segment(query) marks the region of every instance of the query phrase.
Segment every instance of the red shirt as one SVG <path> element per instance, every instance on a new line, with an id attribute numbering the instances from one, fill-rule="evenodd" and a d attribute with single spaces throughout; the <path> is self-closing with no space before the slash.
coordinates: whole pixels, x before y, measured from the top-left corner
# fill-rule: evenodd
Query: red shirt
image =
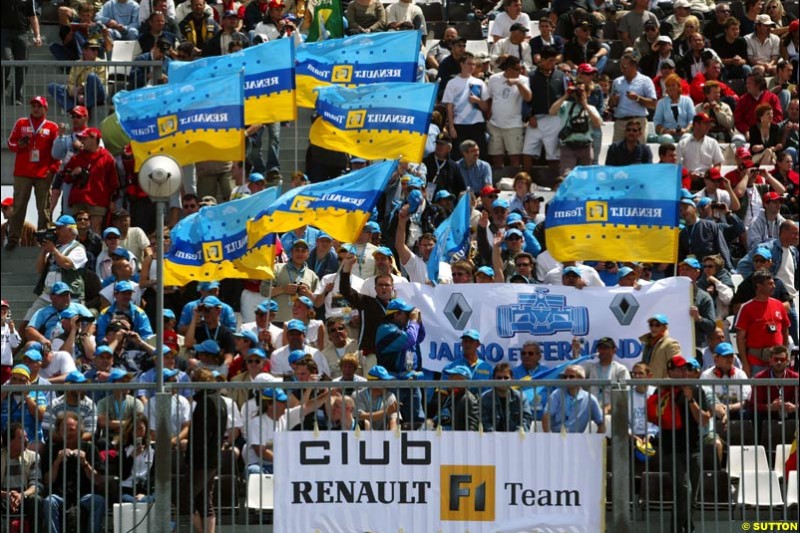
<path id="1" fill-rule="evenodd" d="M 51 153 L 54 142 L 58 136 L 59 129 L 57 124 L 44 118 L 36 120 L 32 117 L 19 118 L 15 123 L 8 141 L 9 150 L 16 153 L 14 168 L 14 176 L 21 177 L 42 179 L 47 178 L 49 172 L 55 173 L 60 165 L 60 161 L 52 157 Z M 24 137 L 30 137 L 30 141 L 26 144 L 19 141 Z"/>
<path id="2" fill-rule="evenodd" d="M 113 193 L 119 188 L 119 181 L 114 158 L 107 149 L 101 147 L 95 152 L 82 151 L 71 158 L 64 169 L 65 177 L 65 182 L 73 184 L 69 197 L 69 205 L 86 204 L 99 207 L 109 207 Z M 84 180 L 78 176 L 74 176 L 70 173 L 78 167 L 89 171 L 88 178 Z"/>
<path id="3" fill-rule="evenodd" d="M 768 406 L 777 398 L 782 398 L 784 402 L 788 402 L 797 405 L 798 401 L 798 386 L 792 386 L 784 387 L 765 385 L 755 385 L 752 389 L 752 393 L 749 402 L 750 408 L 760 412 L 764 412 L 768 410 Z M 754 375 L 752 379 L 769 379 L 774 377 L 770 367 Z M 796 383 L 800 376 L 797 372 L 787 368 L 784 375 L 784 379 L 793 379 Z"/>
<path id="4" fill-rule="evenodd" d="M 750 127 L 756 124 L 755 110 L 757 106 L 763 103 L 768 103 L 773 110 L 773 116 L 772 123 L 777 124 L 783 120 L 782 108 L 779 100 L 777 96 L 769 91 L 764 90 L 757 101 L 749 92 L 742 96 L 739 100 L 734 111 L 734 121 L 736 129 L 743 134 L 749 132 Z"/>
<path id="5" fill-rule="evenodd" d="M 695 104 L 704 103 L 706 100 L 703 88 L 706 81 L 705 75 L 702 73 L 698 73 L 693 79 L 690 88 L 690 95 Z M 731 97 L 738 101 L 739 97 L 728 85 L 721 81 L 717 80 L 720 86 L 720 94 L 724 97 Z"/>
<path id="6" fill-rule="evenodd" d="M 760 301 L 753 299 L 743 304 L 736 319 L 735 328 L 746 331 L 746 344 L 748 348 L 760 349 L 768 348 L 784 344 L 783 329 L 789 327 L 790 323 L 788 314 L 782 302 L 772 297 L 765 301 Z M 748 354 L 749 363 L 759 366 L 763 366 L 764 362 Z"/>
<path id="7" fill-rule="evenodd" d="M 661 74 L 659 74 L 653 78 L 653 83 L 656 89 L 657 99 L 661 99 L 663 95 L 661 80 Z M 688 96 L 690 95 L 690 86 L 685 80 L 681 78 L 681 94 Z"/>

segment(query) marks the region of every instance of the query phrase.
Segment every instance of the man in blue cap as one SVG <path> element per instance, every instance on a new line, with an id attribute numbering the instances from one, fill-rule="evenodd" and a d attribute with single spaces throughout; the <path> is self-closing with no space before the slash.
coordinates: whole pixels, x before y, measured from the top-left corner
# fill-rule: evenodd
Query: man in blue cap
<path id="1" fill-rule="evenodd" d="M 390 389 L 383 387 L 374 387 L 360 390 L 354 396 L 356 414 L 359 420 L 365 420 L 369 422 L 372 429 L 381 430 L 395 430 L 400 422 L 398 413 L 400 406 L 395 395 Z M 367 372 L 367 380 L 371 382 L 382 382 L 388 385 L 395 378 L 382 365 L 375 365 Z"/>
<path id="2" fill-rule="evenodd" d="M 277 350 L 274 350 L 270 356 L 270 373 L 274 376 L 278 377 L 293 374 L 292 369 L 289 363 L 289 357 L 292 352 L 296 350 L 301 350 L 312 358 L 317 363 L 319 370 L 322 374 L 330 376 L 330 369 L 325 358 L 320 351 L 311 346 L 306 344 L 306 335 L 307 329 L 305 324 L 301 320 L 294 319 L 287 322 L 285 326 L 285 337 L 286 344 Z"/>
<path id="3" fill-rule="evenodd" d="M 271 281 L 263 281 L 261 291 L 263 295 L 269 292 L 270 297 L 276 301 L 279 307 L 276 318 L 277 322 L 282 323 L 292 319 L 292 310 L 293 298 L 303 296 L 313 298 L 313 294 L 319 287 L 319 278 L 313 269 L 309 268 L 307 263 L 310 252 L 308 242 L 304 239 L 296 239 L 290 246 L 285 248 L 289 256 L 289 261 L 278 265 L 275 270 L 275 278 Z M 273 285 L 270 292 L 268 284 Z M 315 229 L 315 236 L 320 232 Z"/>
<path id="4" fill-rule="evenodd" d="M 264 299 L 255 307 L 255 321 L 242 324 L 240 332 L 250 331 L 256 336 L 256 344 L 269 353 L 285 344 L 284 340 L 283 329 L 272 323 L 277 314 L 279 307 L 276 301 L 271 299 Z"/>
<path id="5" fill-rule="evenodd" d="M 128 389 L 116 389 L 96 403 L 97 416 L 97 424 L 101 435 L 111 443 L 112 439 L 117 442 L 122 433 L 123 425 L 126 420 L 132 420 L 134 416 L 141 417 L 144 413 L 144 404 L 133 396 Z M 128 383 L 133 379 L 134 374 L 123 369 L 113 368 L 108 374 L 107 383 Z"/>
<path id="6" fill-rule="evenodd" d="M 426 284 L 430 283 L 427 264 L 436 244 L 437 240 L 434 234 L 437 226 L 443 222 L 447 215 L 439 206 L 431 205 L 437 209 L 430 211 L 428 219 L 430 227 L 419 226 L 423 219 L 417 222 L 419 227 L 414 229 L 413 225 L 416 215 L 411 215 L 407 205 L 399 209 L 397 216 L 398 220 L 396 230 L 395 247 L 402 266 L 408 275 L 411 282 Z M 452 283 L 452 273 L 449 263 L 439 261 L 439 279 L 433 281 L 440 283 Z M 416 249 L 416 254 L 408 245 L 408 227 L 413 228 L 412 235 L 419 235 L 412 244 Z"/>
<path id="7" fill-rule="evenodd" d="M 41 252 L 37 258 L 34 269 L 41 276 L 33 292 L 39 296 L 27 312 L 24 320 L 28 322 L 36 311 L 50 304 L 50 289 L 58 280 L 66 283 L 77 300 L 83 301 L 85 294 L 83 275 L 83 271 L 87 263 L 87 254 L 85 248 L 77 240 L 78 233 L 76 220 L 71 215 L 62 215 L 56 222 L 53 240 L 48 239 L 41 241 Z"/>
<path id="8" fill-rule="evenodd" d="M 461 342 L 462 356 L 448 364 L 443 371 L 446 374 L 447 369 L 456 366 L 463 366 L 469 369 L 472 375 L 470 379 L 477 380 L 487 380 L 492 379 L 493 369 L 492 365 L 480 358 L 478 352 L 481 345 L 481 338 L 479 332 L 474 329 L 466 329 L 461 336 Z"/>
<path id="9" fill-rule="evenodd" d="M 712 387 L 717 400 L 714 404 L 714 416 L 721 421 L 722 427 L 717 433 L 724 435 L 725 428 L 729 420 L 738 418 L 740 412 L 745 405 L 746 401 L 751 396 L 752 386 L 745 384 L 733 385 L 734 380 L 744 380 L 748 379 L 747 375 L 741 368 L 737 368 L 734 363 L 736 357 L 733 345 L 727 342 L 721 342 L 714 348 L 714 365 L 701 373 L 700 379 L 718 380 L 719 384 Z"/>
<path id="10" fill-rule="evenodd" d="M 220 282 L 215 280 L 201 282 L 196 285 L 200 296 L 197 300 L 191 301 L 183 307 L 178 324 L 177 329 L 180 334 L 185 336 L 192 318 L 195 307 L 201 304 L 204 297 L 211 296 L 219 297 L 220 289 Z M 236 330 L 237 324 L 235 314 L 231 306 L 224 302 L 222 302 L 221 322 L 232 331 Z"/>
<path id="11" fill-rule="evenodd" d="M 176 367 L 176 363 L 177 353 L 165 345 L 163 348 L 163 368 L 165 371 L 174 372 L 174 381 L 181 383 L 188 383 L 192 380 L 186 373 Z M 153 367 L 139 375 L 137 379 L 137 383 L 156 383 L 157 379 L 157 367 L 155 364 L 155 352 L 153 355 Z M 156 393 L 155 389 L 152 388 L 148 389 L 138 389 L 135 396 L 146 405 L 150 399 L 154 397 Z M 194 393 L 194 389 L 180 389 L 179 394 L 187 399 L 191 399 Z"/>
<path id="12" fill-rule="evenodd" d="M 374 233 L 380 234 L 381 230 L 380 225 L 376 222 L 372 221 L 368 221 L 364 226 L 356 241 L 351 245 L 353 248 L 352 252 L 358 260 L 352 268 L 353 273 L 362 280 L 375 275 L 375 265 L 373 257 L 374 250 L 378 247 L 371 241 Z"/>
<path id="13" fill-rule="evenodd" d="M 716 326 L 716 314 L 713 300 L 709 294 L 704 290 L 697 286 L 697 281 L 702 271 L 702 267 L 699 261 L 693 257 L 688 257 L 679 263 L 678 268 L 678 272 L 680 276 L 690 278 L 694 293 L 693 296 L 693 302 L 689 309 L 690 315 L 694 322 L 695 340 L 696 347 L 704 347 L 707 343 L 707 336 L 713 332 Z"/>
<path id="14" fill-rule="evenodd" d="M 657 313 L 648 318 L 648 322 L 649 332 L 639 337 L 642 347 L 642 362 L 649 365 L 653 379 L 664 379 L 668 377 L 667 370 L 667 363 L 674 357 L 681 354 L 681 348 L 680 344 L 677 340 L 670 337 L 668 329 L 669 320 L 666 314 Z"/>
<path id="15" fill-rule="evenodd" d="M 44 431 L 52 431 L 59 413 L 67 411 L 74 412 L 81 418 L 83 427 L 82 440 L 87 441 L 91 440 L 96 428 L 97 420 L 96 404 L 85 393 L 81 385 L 87 383 L 86 377 L 79 370 L 75 370 L 66 375 L 64 382 L 70 386 L 63 395 L 55 399 L 47 408 L 42 424 Z"/>
<path id="16" fill-rule="evenodd" d="M 106 336 L 106 331 L 110 324 L 114 321 L 121 318 L 127 321 L 130 331 L 135 332 L 143 341 L 147 341 L 155 335 L 152 329 L 149 319 L 143 310 L 132 303 L 133 293 L 133 285 L 128 281 L 119 281 L 114 286 L 114 303 L 110 306 L 103 310 L 97 320 L 97 327 L 96 338 L 101 339 Z"/>
<path id="17" fill-rule="evenodd" d="M 396 286 L 409 283 L 409 280 L 400 275 L 398 270 L 394 262 L 394 256 L 391 249 L 385 246 L 378 246 L 373 253 L 373 258 L 375 265 L 375 276 L 365 279 L 359 291 L 362 294 L 374 297 L 376 294 L 375 288 L 378 278 L 391 277 L 395 288 Z"/>
<path id="18" fill-rule="evenodd" d="M 69 308 L 76 308 L 77 304 L 72 301 L 72 296 L 70 287 L 65 282 L 57 281 L 49 289 L 49 298 L 50 304 L 43 306 L 32 314 L 27 323 L 25 329 L 25 338 L 29 341 L 35 341 L 50 346 L 51 342 L 50 340 L 54 329 L 60 322 L 62 312 Z"/>
<path id="19" fill-rule="evenodd" d="M 432 422 L 448 430 L 465 431 L 478 431 L 481 416 L 478 396 L 468 387 L 447 387 L 447 397 L 441 405 L 441 409 Z M 443 375 L 449 381 L 467 381 L 472 379 L 472 371 L 469 367 L 462 365 L 450 365 L 443 370 Z"/>
<path id="20" fill-rule="evenodd" d="M 184 344 L 186 348 L 192 348 L 207 340 L 212 340 L 221 348 L 222 359 L 221 363 L 229 367 L 233 361 L 233 354 L 235 353 L 234 332 L 221 322 L 223 303 L 217 296 L 205 296 L 199 305 L 195 306 L 192 319 L 186 332 Z"/>
<path id="21" fill-rule="evenodd" d="M 332 248 L 333 244 L 333 240 L 331 236 L 325 232 L 321 232 L 317 235 L 314 247 L 311 251 L 307 262 L 308 266 L 315 272 L 320 280 L 327 275 L 337 273 L 339 266 L 337 254 Z"/>
<path id="22" fill-rule="evenodd" d="M 679 205 L 680 216 L 685 223 L 684 227 L 680 230 L 678 259 L 682 260 L 688 256 L 703 257 L 720 254 L 724 261 L 726 269 L 732 270 L 732 266 L 729 249 L 721 228 L 715 221 L 699 218 L 694 196 L 683 188 Z"/>

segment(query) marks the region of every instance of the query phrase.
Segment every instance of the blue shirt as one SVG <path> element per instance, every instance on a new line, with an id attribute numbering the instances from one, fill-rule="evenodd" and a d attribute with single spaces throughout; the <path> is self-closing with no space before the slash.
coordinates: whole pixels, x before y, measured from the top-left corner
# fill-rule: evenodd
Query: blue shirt
<path id="1" fill-rule="evenodd" d="M 444 370 L 460 365 L 469 368 L 472 372 L 472 380 L 491 380 L 493 375 L 493 366 L 482 359 L 477 359 L 474 365 L 469 363 L 465 358 L 460 358 L 445 366 Z"/>
<path id="2" fill-rule="evenodd" d="M 319 229 L 307 225 L 305 232 L 302 236 L 297 236 L 294 231 L 291 231 L 283 234 L 280 238 L 281 243 L 285 251 L 289 253 L 296 241 L 302 239 L 308 244 L 310 250 L 315 245 L 316 241 L 321 232 Z"/>
<path id="3" fill-rule="evenodd" d="M 95 21 L 107 24 L 110 20 L 114 20 L 124 26 L 127 30 L 139 28 L 139 4 L 133 1 L 129 1 L 122 3 L 115 0 L 108 0 L 103 6 L 100 11 L 95 17 Z"/>
<path id="4" fill-rule="evenodd" d="M 665 96 L 657 103 L 654 116 L 653 121 L 656 126 L 660 125 L 668 129 L 678 129 L 676 128 L 686 129 L 690 126 L 695 115 L 695 110 L 693 102 L 691 98 L 685 95 L 681 95 L 677 104 L 678 112 L 678 117 L 676 121 L 672 108 L 673 102 L 669 96 Z"/>
<path id="5" fill-rule="evenodd" d="M 599 425 L 604 423 L 604 416 L 598 400 L 582 388 L 575 397 L 567 393 L 566 388 L 557 388 L 550 396 L 547 407 L 547 411 L 550 415 L 551 427 L 551 432 L 556 433 L 561 431 L 562 426 L 566 426 L 566 431 L 570 433 L 583 433 L 586 429 L 590 420 Z"/>
<path id="6" fill-rule="evenodd" d="M 18 402 L 13 397 L 17 395 L 8 394 L 6 398 L 0 405 L 0 431 L 6 432 L 9 424 L 15 422 L 21 422 L 24 428 L 27 438 L 29 442 L 43 442 L 44 438 L 41 424 L 38 420 L 38 417 L 31 414 L 24 400 Z M 27 394 L 34 399 L 38 407 L 47 406 L 48 402 L 47 398 L 43 392 L 36 391 L 32 391 Z"/>
<path id="7" fill-rule="evenodd" d="M 59 325 L 61 318 L 61 312 L 57 310 L 51 305 L 36 311 L 31 318 L 29 325 L 41 333 L 46 338 L 50 339 L 55 327 Z M 84 306 L 78 302 L 72 302 L 65 310 L 69 310 L 79 312 Z"/>
<path id="8" fill-rule="evenodd" d="M 222 311 L 220 317 L 220 323 L 232 331 L 236 331 L 237 327 L 237 323 L 234 312 L 231 306 L 223 302 L 222 305 Z M 188 303 L 183 307 L 178 324 L 179 327 L 184 326 L 188 326 L 191 322 L 195 307 L 202 301 L 199 299 Z"/>
<path id="9" fill-rule="evenodd" d="M 137 380 L 140 383 L 155 383 L 157 368 L 155 367 L 147 371 L 140 374 Z M 142 397 L 153 398 L 156 393 L 156 389 L 140 389 L 136 391 L 136 397 L 138 398 Z M 178 383 L 187 383 L 191 381 L 188 375 L 184 372 L 179 370 L 176 378 Z M 177 393 L 191 400 L 194 391 L 191 389 L 180 389 Z"/>
<path id="10" fill-rule="evenodd" d="M 456 163 L 463 177 L 465 186 L 471 189 L 472 194 L 476 194 L 485 186 L 493 184 L 492 179 L 492 173 L 491 166 L 486 162 L 479 159 L 476 164 L 468 168 L 463 158 Z"/>
<path id="11" fill-rule="evenodd" d="M 134 331 L 145 341 L 155 335 L 152 329 L 149 319 L 143 310 L 137 306 L 130 304 L 129 310 L 119 310 L 115 302 L 101 313 L 97 320 L 96 327 L 97 327 L 96 338 L 101 341 L 105 336 L 107 329 L 113 318 L 116 313 L 124 313 L 130 318 L 131 328 Z"/>
<path id="12" fill-rule="evenodd" d="M 613 81 L 611 90 L 611 94 L 619 95 L 619 101 L 613 116 L 618 119 L 625 117 L 645 117 L 649 114 L 646 107 L 634 100 L 628 98 L 627 93 L 631 91 L 641 96 L 649 99 L 653 99 L 657 98 L 655 87 L 651 79 L 637 72 L 636 76 L 629 82 L 623 75 Z"/>

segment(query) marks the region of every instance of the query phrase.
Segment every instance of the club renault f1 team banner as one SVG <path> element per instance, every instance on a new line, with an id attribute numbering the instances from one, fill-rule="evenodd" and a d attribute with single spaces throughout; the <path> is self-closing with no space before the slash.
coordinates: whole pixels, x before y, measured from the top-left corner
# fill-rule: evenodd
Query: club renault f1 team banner
<path id="1" fill-rule="evenodd" d="M 372 165 L 332 180 L 295 188 L 285 193 L 273 203 L 262 208 L 248 223 L 249 246 L 253 246 L 262 240 L 267 233 L 284 233 L 308 224 L 320 228 L 337 240 L 344 242 L 354 242 L 358 237 L 363 226 L 371 216 L 372 210 L 388 183 L 390 177 L 398 165 L 397 161 L 387 161 L 379 164 Z"/>
<path id="2" fill-rule="evenodd" d="M 679 341 L 684 353 L 694 353 L 693 326 L 690 316 L 690 287 L 688 279 L 678 277 L 645 285 L 640 289 L 617 287 L 576 289 L 571 287 L 545 285 L 493 284 L 488 299 L 486 286 L 478 284 L 449 284 L 433 287 L 416 284 L 403 284 L 396 287 L 398 296 L 420 309 L 427 334 L 421 346 L 423 368 L 439 372 L 450 362 L 462 356 L 460 338 L 464 330 L 474 328 L 480 332 L 482 342 L 480 357 L 493 365 L 504 361 L 516 367 L 521 361 L 520 353 L 524 341 L 537 341 L 542 347 L 542 365 L 555 366 L 572 357 L 571 342 L 575 337 L 584 339 L 583 355 L 596 354 L 596 341 L 605 336 L 611 336 L 618 343 L 617 360 L 630 368 L 642 358 L 642 347 L 639 337 L 649 331 L 647 319 L 657 313 L 665 314 L 670 320 L 670 336 Z"/>
<path id="3" fill-rule="evenodd" d="M 118 93 L 113 98 L 115 108 L 121 127 L 130 138 L 137 171 L 147 157 L 163 154 L 171 155 L 181 166 L 201 161 L 229 161 L 242 159 L 244 148 L 243 86 L 241 79 L 242 73 L 230 77 L 207 79 L 203 81 L 154 86 Z"/>
<path id="4" fill-rule="evenodd" d="M 275 488 L 274 523 L 276 531 L 297 532 L 324 531 L 328 533 L 362 531 L 381 533 L 412 532 L 471 533 L 488 532 L 547 532 L 596 533 L 605 531 L 603 516 L 605 512 L 604 468 L 605 436 L 595 434 L 576 434 L 445 432 L 319 432 L 285 432 L 275 432 Z"/>
<path id="5" fill-rule="evenodd" d="M 389 83 L 357 87 L 350 89 L 342 87 L 330 87 L 319 90 L 316 108 L 320 118 L 313 123 L 309 135 L 310 140 L 313 144 L 367 159 L 399 158 L 404 161 L 421 162 L 424 155 L 424 149 L 436 94 L 437 84 Z"/>
<path id="6" fill-rule="evenodd" d="M 270 123 L 285 121 L 292 121 L 296 119 L 296 99 L 294 66 L 295 60 L 294 39 L 280 39 L 249 47 L 234 53 L 220 56 L 205 58 L 190 62 L 172 61 L 169 67 L 169 84 L 191 81 L 200 82 L 211 78 L 228 77 L 244 70 L 244 104 L 245 124 Z"/>
<path id="7" fill-rule="evenodd" d="M 340 85 L 352 87 L 358 85 L 416 81 L 418 72 L 421 36 L 419 31 L 400 31 L 392 32 L 364 34 L 340 39 L 332 39 L 299 45 L 297 51 L 296 79 L 297 85 L 297 106 L 314 108 L 317 97 L 314 90 L 318 88 L 334 85 Z"/>
<path id="8" fill-rule="evenodd" d="M 677 262 L 677 246 L 679 231 L 679 201 L 681 182 L 681 173 L 679 165 L 663 164 L 651 164 L 620 167 L 593 166 L 573 168 L 548 205 L 546 220 L 546 240 L 552 256 L 559 261 L 594 260 L 638 261 L 672 263 Z"/>
<path id="9" fill-rule="evenodd" d="M 171 232 L 171 247 L 165 258 L 165 285 L 182 286 L 192 281 L 210 281 L 228 278 L 273 279 L 272 266 L 274 262 L 276 234 L 271 233 L 265 234 L 253 245 L 248 247 L 247 220 L 261 211 L 264 205 L 274 202 L 278 195 L 278 189 L 273 187 L 250 196 L 218 205 L 205 207 L 178 222 Z"/>

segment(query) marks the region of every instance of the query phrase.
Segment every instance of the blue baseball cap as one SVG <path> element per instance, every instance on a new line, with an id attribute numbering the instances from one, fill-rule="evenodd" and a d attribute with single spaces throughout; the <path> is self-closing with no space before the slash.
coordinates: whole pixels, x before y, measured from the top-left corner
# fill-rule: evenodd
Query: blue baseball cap
<path id="1" fill-rule="evenodd" d="M 339 247 L 337 251 L 341 251 L 343 250 L 347 253 L 355 255 L 357 255 L 357 251 L 356 247 L 352 244 L 348 243 L 344 243 L 339 246 Z"/>
<path id="2" fill-rule="evenodd" d="M 617 278 L 619 280 L 634 272 L 635 271 L 631 268 L 626 266 L 624 266 L 618 269 Z"/>
<path id="3" fill-rule="evenodd" d="M 518 229 L 513 228 L 511 229 L 506 231 L 505 235 L 504 236 L 504 240 L 506 240 L 513 236 L 517 236 L 520 238 L 524 238 L 523 233 Z"/>
<path id="4" fill-rule="evenodd" d="M 367 380 L 374 381 L 378 380 L 389 381 L 395 379 L 387 370 L 386 368 L 380 365 L 376 365 L 371 368 L 368 372 Z"/>
<path id="5" fill-rule="evenodd" d="M 75 226 L 77 225 L 76 221 L 73 216 L 67 215 L 61 215 L 55 222 L 56 227 L 69 226 Z"/>
<path id="6" fill-rule="evenodd" d="M 166 308 L 163 311 L 163 318 L 168 319 L 176 319 L 176 316 L 172 309 Z"/>
<path id="7" fill-rule="evenodd" d="M 256 172 L 254 172 L 249 175 L 248 180 L 249 182 L 253 183 L 258 182 L 262 182 L 266 181 L 264 175 L 260 173 Z"/>
<path id="8" fill-rule="evenodd" d="M 664 314 L 655 314 L 648 319 L 648 321 L 654 321 L 658 322 L 663 325 L 668 325 L 669 321 L 666 315 Z"/>
<path id="9" fill-rule="evenodd" d="M 680 264 L 685 264 L 693 268 L 698 270 L 702 269 L 702 267 L 700 263 L 696 258 L 692 257 L 688 257 L 681 261 Z"/>
<path id="10" fill-rule="evenodd" d="M 133 374 L 119 368 L 115 368 L 111 370 L 107 379 L 108 382 L 111 383 L 117 382 L 129 377 L 133 377 Z"/>
<path id="11" fill-rule="evenodd" d="M 131 282 L 127 280 L 117 282 L 114 286 L 114 293 L 123 292 L 131 292 L 134 290 L 133 286 Z"/>
<path id="12" fill-rule="evenodd" d="M 418 177 L 411 177 L 408 181 L 407 183 L 407 187 L 410 188 L 422 189 L 425 185 L 424 181 Z"/>
<path id="13" fill-rule="evenodd" d="M 288 398 L 287 394 L 283 390 L 279 388 L 273 389 L 264 389 L 262 392 L 262 399 L 271 400 L 281 402 L 287 402 Z"/>
<path id="14" fill-rule="evenodd" d="M 694 194 L 689 191 L 688 189 L 684 188 L 682 188 L 680 192 L 680 198 L 683 199 L 689 199 L 693 200 L 694 198 Z"/>
<path id="15" fill-rule="evenodd" d="M 314 308 L 314 305 L 311 299 L 306 296 L 299 296 L 296 301 L 299 302 L 303 303 L 307 308 L 312 309 Z"/>
<path id="16" fill-rule="evenodd" d="M 288 361 L 291 365 L 302 359 L 308 355 L 306 351 L 301 349 L 293 350 L 289 353 Z"/>
<path id="17" fill-rule="evenodd" d="M 697 205 L 699 207 L 704 207 L 712 203 L 711 199 L 707 197 L 703 197 L 698 200 Z"/>
<path id="18" fill-rule="evenodd" d="M 164 368 L 163 371 L 163 377 L 166 381 L 178 375 L 179 371 L 179 370 L 175 368 L 171 369 Z"/>
<path id="19" fill-rule="evenodd" d="M 277 312 L 279 308 L 278 304 L 275 300 L 267 299 L 258 304 L 256 310 L 263 313 L 272 312 Z"/>
<path id="20" fill-rule="evenodd" d="M 446 190 L 441 190 L 436 193 L 434 197 L 434 201 L 437 202 L 441 200 L 450 198 L 451 199 L 456 198 L 453 194 Z"/>
<path id="21" fill-rule="evenodd" d="M 521 214 L 517 212 L 512 212 L 507 216 L 506 220 L 506 224 L 508 225 L 523 222 L 523 218 Z"/>
<path id="22" fill-rule="evenodd" d="M 493 268 L 486 266 L 481 266 L 476 272 L 476 274 L 483 274 L 493 279 L 495 275 Z"/>
<path id="23" fill-rule="evenodd" d="M 220 282 L 215 280 L 213 281 L 206 281 L 198 283 L 198 290 L 203 291 L 209 291 L 220 287 Z"/>
<path id="24" fill-rule="evenodd" d="M 286 323 L 287 331 L 298 331 L 304 333 L 307 331 L 306 325 L 301 321 L 297 319 L 292 319 Z"/>
<path id="25" fill-rule="evenodd" d="M 332 241 L 333 239 L 330 235 L 324 232 L 320 232 L 317 236 L 316 239 L 317 241 L 322 239 Z"/>
<path id="26" fill-rule="evenodd" d="M 110 346 L 106 345 L 99 345 L 95 350 L 95 354 L 94 352 L 95 357 L 96 357 L 102 354 L 106 354 L 114 356 L 113 355 L 113 351 Z"/>
<path id="27" fill-rule="evenodd" d="M 472 372 L 467 366 L 463 365 L 453 365 L 455 366 L 448 367 L 443 370 L 443 374 L 444 373 L 451 376 L 461 376 L 467 379 L 472 379 Z"/>
<path id="28" fill-rule="evenodd" d="M 733 356 L 735 352 L 733 347 L 731 343 L 726 342 L 722 342 L 715 347 L 714 352 L 715 355 L 724 356 Z"/>
<path id="29" fill-rule="evenodd" d="M 694 370 L 700 370 L 701 366 L 698 360 L 694 357 L 691 357 L 687 359 L 687 363 L 690 368 Z"/>
<path id="30" fill-rule="evenodd" d="M 478 342 L 482 342 L 481 341 L 480 335 L 478 331 L 474 329 L 468 329 L 463 332 L 461 336 L 462 339 L 467 338 L 471 339 Z"/>
<path id="31" fill-rule="evenodd" d="M 499 198 L 492 202 L 491 206 L 493 209 L 498 208 L 506 209 L 507 211 L 509 208 L 509 204 L 505 199 Z"/>
<path id="32" fill-rule="evenodd" d="M 372 255 L 380 254 L 391 258 L 393 255 L 391 249 L 385 246 L 381 246 L 379 247 L 378 247 L 374 250 Z"/>
<path id="33" fill-rule="evenodd" d="M 194 346 L 195 353 L 200 353 L 219 354 L 221 350 L 219 344 L 215 341 L 211 339 L 208 339 Z"/>
<path id="34" fill-rule="evenodd" d="M 249 341 L 253 345 L 257 345 L 259 344 L 257 336 L 253 331 L 249 330 L 241 330 L 233 334 L 234 338 L 235 337 L 243 338 Z"/>
<path id="35" fill-rule="evenodd" d="M 51 290 L 51 294 L 55 294 L 58 295 L 66 293 L 72 293 L 70 288 L 65 282 L 59 281 L 52 285 Z"/>
<path id="36" fill-rule="evenodd" d="M 386 310 L 388 314 L 396 312 L 411 312 L 414 308 L 413 306 L 407 303 L 404 300 L 397 298 L 391 300 L 387 306 Z"/>
<path id="37" fill-rule="evenodd" d="M 115 227 L 108 227 L 103 231 L 102 235 L 103 239 L 105 239 L 110 235 L 122 236 L 121 235 L 121 233 L 119 229 Z"/>
<path id="38" fill-rule="evenodd" d="M 368 231 L 373 233 L 378 232 L 376 233 L 381 233 L 381 229 L 379 224 L 376 222 L 372 221 L 368 221 L 364 226 L 363 231 Z"/>
<path id="39" fill-rule="evenodd" d="M 202 305 L 206 307 L 217 307 L 221 308 L 223 305 L 222 301 L 217 297 L 213 295 L 209 295 L 202 299 Z"/>
<path id="40" fill-rule="evenodd" d="M 77 309 L 71 306 L 70 306 L 65 309 L 59 313 L 59 317 L 62 319 L 70 319 L 74 317 L 79 315 L 79 313 Z"/>
<path id="41" fill-rule="evenodd" d="M 42 362 L 42 358 L 43 358 L 42 354 L 39 350 L 33 349 L 28 349 L 23 355 L 24 357 L 36 362 Z"/>
<path id="42" fill-rule="evenodd" d="M 250 356 L 256 356 L 262 359 L 266 359 L 267 358 L 267 354 L 266 353 L 263 349 L 256 347 L 257 348 L 252 348 L 248 350 L 247 354 L 248 358 Z"/>
<path id="43" fill-rule="evenodd" d="M 113 252 L 110 253 L 111 257 L 117 257 L 130 260 L 131 256 L 131 253 L 126 249 L 121 247 L 117 247 Z"/>
<path id="44" fill-rule="evenodd" d="M 568 266 L 563 269 L 562 276 L 567 276 L 565 275 L 571 274 L 575 275 L 579 277 L 581 276 L 581 272 L 579 268 L 575 266 Z"/>
<path id="45" fill-rule="evenodd" d="M 74 384 L 84 383 L 88 381 L 84 374 L 76 370 L 67 374 L 65 378 L 65 383 L 76 383 Z"/>
<path id="46" fill-rule="evenodd" d="M 771 261 L 772 259 L 772 255 L 770 250 L 764 247 L 759 247 L 755 249 L 755 250 L 752 254 L 753 257 L 758 256 L 762 257 L 763 259 Z"/>

